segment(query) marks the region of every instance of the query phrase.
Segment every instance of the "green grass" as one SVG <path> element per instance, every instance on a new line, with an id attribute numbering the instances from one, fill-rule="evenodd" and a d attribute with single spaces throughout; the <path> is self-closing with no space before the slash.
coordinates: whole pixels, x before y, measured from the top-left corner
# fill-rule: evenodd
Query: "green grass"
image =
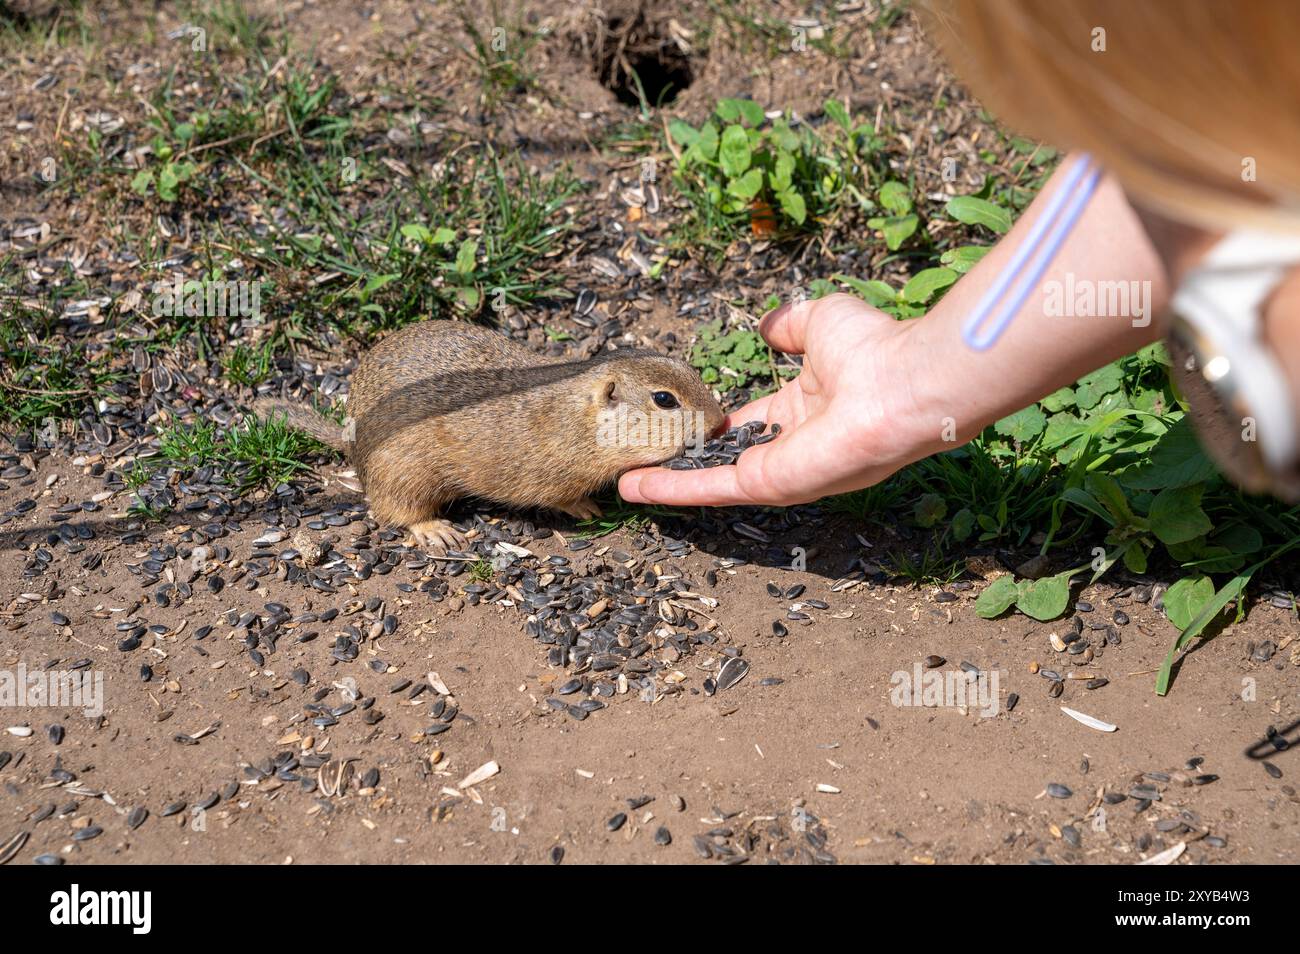
<path id="1" fill-rule="evenodd" d="M 158 456 L 147 459 L 146 468 L 173 467 L 185 472 L 208 465 L 220 465 L 241 493 L 256 489 L 271 489 L 310 471 L 312 459 L 329 450 L 304 433 L 288 427 L 281 418 L 258 420 L 250 418 L 235 427 L 227 429 L 206 420 L 171 425 L 158 433 Z M 149 478 L 145 473 L 136 471 L 127 476 L 128 485 L 140 486 Z"/>
<path id="2" fill-rule="evenodd" d="M 278 232 L 271 244 L 252 245 L 252 235 L 239 240 L 273 270 L 292 274 L 315 270 L 338 273 L 339 281 L 294 295 L 296 311 L 290 322 L 299 326 L 325 314 L 351 333 L 368 333 L 447 313 L 480 318 L 499 305 L 522 307 L 545 297 L 565 295 L 559 283 L 539 263 L 555 248 L 570 225 L 561 213 L 579 186 L 564 169 L 549 175 L 533 172 L 518 162 L 504 163 L 491 151 L 466 152 L 449 161 L 441 179 L 401 179 L 361 218 L 336 197 L 336 185 L 324 182 L 314 165 L 293 161 L 278 168 L 264 183 L 307 229 Z"/>
<path id="3" fill-rule="evenodd" d="M 225 379 L 237 387 L 252 388 L 268 378 L 274 369 L 274 353 L 272 342 L 268 340 L 255 348 L 242 344 L 238 344 L 228 351 L 221 362 Z"/>
<path id="4" fill-rule="evenodd" d="M 50 423 L 73 417 L 111 392 L 112 385 L 121 378 L 123 372 L 111 366 L 113 354 L 111 348 L 92 352 L 85 343 L 64 339 L 63 325 L 57 317 L 68 300 L 89 295 L 83 281 L 71 281 L 32 306 L 17 294 L 21 279 L 15 262 L 0 261 L 0 428 L 8 432 L 40 430 L 48 435 Z"/>
<path id="5" fill-rule="evenodd" d="M 477 70 L 481 92 L 480 101 L 485 112 L 493 112 L 503 101 L 540 88 L 536 74 L 528 64 L 529 53 L 540 37 L 527 25 L 518 9 L 508 23 L 499 0 L 491 0 L 481 12 L 462 0 L 455 0 L 453 8 L 462 28 L 464 41 L 457 44 L 472 62 Z"/>

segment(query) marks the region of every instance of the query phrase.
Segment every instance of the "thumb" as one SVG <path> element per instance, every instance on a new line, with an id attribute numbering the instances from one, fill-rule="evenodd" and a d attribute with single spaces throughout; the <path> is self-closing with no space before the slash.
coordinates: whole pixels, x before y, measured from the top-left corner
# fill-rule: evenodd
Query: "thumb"
<path id="1" fill-rule="evenodd" d="M 800 354 L 804 352 L 808 326 L 817 303 L 809 299 L 785 304 L 768 313 L 761 319 L 758 330 L 762 336 L 774 350 L 788 354 Z"/>

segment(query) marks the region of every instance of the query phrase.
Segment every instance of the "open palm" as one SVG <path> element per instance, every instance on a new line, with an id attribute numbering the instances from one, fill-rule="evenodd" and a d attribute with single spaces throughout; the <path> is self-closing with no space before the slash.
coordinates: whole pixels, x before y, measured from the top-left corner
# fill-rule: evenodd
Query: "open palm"
<path id="1" fill-rule="evenodd" d="M 758 330 L 776 351 L 805 355 L 801 373 L 776 392 L 728 415 L 727 427 L 755 420 L 781 425 L 781 435 L 772 442 L 748 449 L 735 465 L 696 470 L 638 469 L 623 475 L 618 488 L 625 500 L 677 505 L 795 504 L 874 484 L 905 464 L 888 438 L 892 412 L 904 383 L 893 379 L 898 365 L 891 360 L 905 326 L 853 296 L 836 295 L 781 307 L 763 318 Z"/>

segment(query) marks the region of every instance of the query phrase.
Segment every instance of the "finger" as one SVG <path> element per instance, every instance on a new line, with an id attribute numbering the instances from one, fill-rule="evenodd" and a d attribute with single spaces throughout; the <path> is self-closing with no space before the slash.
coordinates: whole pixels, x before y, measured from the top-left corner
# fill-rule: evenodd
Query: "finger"
<path id="1" fill-rule="evenodd" d="M 804 300 L 783 305 L 765 315 L 760 321 L 758 330 L 762 336 L 774 350 L 788 354 L 802 354 L 804 350 L 808 326 L 817 305 L 817 300 Z"/>
<path id="2" fill-rule="evenodd" d="M 726 430 L 753 421 L 760 421 L 764 422 L 768 421 L 769 405 L 777 393 L 773 393 L 755 400 L 744 406 L 727 414 L 723 426 Z"/>
<path id="3" fill-rule="evenodd" d="M 681 471 L 664 468 L 642 468 L 625 473 L 619 480 L 618 490 L 621 497 L 630 502 L 659 504 L 673 506 L 723 506 L 749 504 L 755 502 L 742 492 L 737 481 L 737 469 L 733 464 L 695 470 Z"/>

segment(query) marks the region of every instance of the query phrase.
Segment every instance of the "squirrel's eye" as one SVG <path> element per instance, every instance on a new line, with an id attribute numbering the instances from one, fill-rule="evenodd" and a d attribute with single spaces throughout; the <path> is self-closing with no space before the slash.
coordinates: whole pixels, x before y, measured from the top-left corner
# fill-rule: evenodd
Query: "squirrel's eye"
<path id="1" fill-rule="evenodd" d="M 666 410 L 670 410 L 679 407 L 679 403 L 676 397 L 672 393 L 665 391 L 659 391 L 653 393 L 652 397 L 655 404 L 660 408 Z"/>

